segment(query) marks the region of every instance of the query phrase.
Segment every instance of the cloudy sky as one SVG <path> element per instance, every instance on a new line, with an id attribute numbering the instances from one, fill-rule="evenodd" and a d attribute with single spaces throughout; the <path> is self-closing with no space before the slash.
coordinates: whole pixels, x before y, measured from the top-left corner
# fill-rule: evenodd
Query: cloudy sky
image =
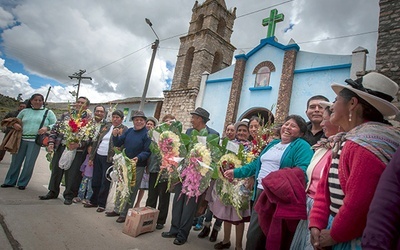
<path id="1" fill-rule="evenodd" d="M 161 41 L 156 56 L 147 97 L 162 97 L 162 91 L 168 88 L 172 78 L 179 46 L 179 37 L 187 33 L 195 0 L 120 0 L 116 1 L 100 0 L 71 0 L 67 1 L 55 0 L 0 0 L 0 94 L 16 97 L 21 92 L 24 99 L 37 92 L 45 95 L 51 85 L 49 101 L 56 102 L 75 100 L 69 92 L 76 90 L 77 79 L 70 80 L 69 76 L 81 69 L 87 70 L 84 76 L 91 76 L 93 81 L 83 79 L 79 94 L 86 96 L 93 102 L 105 102 L 117 99 L 141 96 L 151 55 L 151 45 L 155 39 L 155 35 L 146 23 L 144 18 L 149 18 Z M 260 39 L 266 38 L 267 28 L 261 25 L 263 18 L 269 16 L 270 10 L 274 8 L 285 15 L 285 20 L 277 25 L 275 35 L 280 43 L 287 44 L 291 38 L 297 42 L 302 50 L 319 53 L 334 54 L 349 54 L 360 45 L 369 50 L 367 69 L 374 69 L 378 32 L 379 0 L 293 0 L 289 1 L 237 0 L 225 0 L 228 8 L 237 7 L 233 34 L 231 40 L 232 44 L 237 48 L 236 54 L 246 53 L 259 44 Z M 206 0 L 199 0 L 200 4 Z"/>

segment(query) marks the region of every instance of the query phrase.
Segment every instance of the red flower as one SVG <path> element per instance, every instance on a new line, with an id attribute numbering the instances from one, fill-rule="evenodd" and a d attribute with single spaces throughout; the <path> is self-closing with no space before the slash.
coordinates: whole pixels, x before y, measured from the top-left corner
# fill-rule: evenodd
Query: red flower
<path id="1" fill-rule="evenodd" d="M 79 128 L 78 126 L 73 119 L 70 119 L 68 125 L 70 126 L 73 133 L 78 132 Z"/>

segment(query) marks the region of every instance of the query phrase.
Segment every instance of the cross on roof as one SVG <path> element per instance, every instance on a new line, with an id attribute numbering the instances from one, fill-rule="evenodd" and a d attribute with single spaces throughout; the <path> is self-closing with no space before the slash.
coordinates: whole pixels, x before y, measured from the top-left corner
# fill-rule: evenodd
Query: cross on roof
<path id="1" fill-rule="evenodd" d="M 276 23 L 280 22 L 284 20 L 284 14 L 276 14 L 278 13 L 277 9 L 272 9 L 269 17 L 262 20 L 262 24 L 263 26 L 267 26 L 268 24 L 267 38 L 274 36 Z"/>

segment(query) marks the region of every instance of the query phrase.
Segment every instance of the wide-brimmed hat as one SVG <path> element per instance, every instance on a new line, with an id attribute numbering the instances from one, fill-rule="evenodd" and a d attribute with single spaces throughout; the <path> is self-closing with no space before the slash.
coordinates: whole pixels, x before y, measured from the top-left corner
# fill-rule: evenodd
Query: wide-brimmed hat
<path id="1" fill-rule="evenodd" d="M 192 115 L 197 115 L 203 118 L 207 121 L 211 120 L 209 118 L 209 112 L 204 109 L 200 107 L 199 107 L 195 109 L 196 110 L 190 113 Z"/>
<path id="2" fill-rule="evenodd" d="M 152 121 L 156 127 L 158 124 L 158 120 L 154 117 L 149 116 L 148 118 L 147 116 L 146 124 L 147 122 L 148 121 Z"/>
<path id="3" fill-rule="evenodd" d="M 322 101 L 320 101 L 319 104 L 324 110 L 328 107 L 330 107 L 334 104 L 332 102 Z"/>
<path id="4" fill-rule="evenodd" d="M 339 95 L 339 92 L 345 88 L 357 94 L 361 98 L 370 104 L 375 108 L 384 116 L 390 116 L 397 115 L 400 111 L 395 105 L 391 103 L 394 99 L 398 92 L 399 88 L 398 84 L 389 78 L 379 73 L 371 72 L 360 78 L 356 80 L 348 79 L 345 81 L 349 85 L 344 85 L 333 83 L 331 86 L 335 93 Z"/>
<path id="5" fill-rule="evenodd" d="M 131 115 L 132 120 L 137 117 L 141 117 L 145 119 L 146 120 L 147 118 L 144 113 L 144 112 L 139 110 L 135 110 L 133 111 L 132 112 L 132 117 Z"/>

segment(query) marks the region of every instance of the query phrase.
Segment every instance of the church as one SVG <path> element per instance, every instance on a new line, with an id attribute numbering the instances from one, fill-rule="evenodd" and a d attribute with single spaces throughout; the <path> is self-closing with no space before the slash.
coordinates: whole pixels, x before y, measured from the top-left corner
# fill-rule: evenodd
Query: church
<path id="1" fill-rule="evenodd" d="M 333 101 L 334 93 L 330 87 L 331 82 L 344 83 L 345 79 L 351 78 L 355 79 L 357 72 L 365 71 L 367 49 L 359 47 L 355 49 L 351 55 L 335 55 L 321 54 L 302 51 L 295 41 L 291 40 L 288 44 L 281 44 L 273 34 L 277 23 L 283 20 L 284 15 L 274 8 L 262 22 L 268 31 L 266 37 L 261 39 L 259 45 L 254 48 L 246 54 L 239 54 L 235 56 L 235 63 L 231 65 L 235 48 L 230 42 L 231 36 L 236 15 L 236 7 L 229 11 L 224 0 L 207 0 L 200 4 L 196 1 L 192 9 L 192 14 L 188 34 L 180 38 L 180 45 L 171 90 L 164 91 L 165 99 L 160 113 L 160 117 L 168 113 L 172 114 L 183 123 L 185 128 L 190 127 L 190 112 L 201 106 L 210 112 L 210 120 L 207 125 L 222 133 L 227 124 L 259 114 L 266 119 L 273 119 L 277 122 L 282 122 L 288 114 L 297 114 L 306 118 L 305 112 L 307 100 L 313 95 L 324 95 Z"/>

